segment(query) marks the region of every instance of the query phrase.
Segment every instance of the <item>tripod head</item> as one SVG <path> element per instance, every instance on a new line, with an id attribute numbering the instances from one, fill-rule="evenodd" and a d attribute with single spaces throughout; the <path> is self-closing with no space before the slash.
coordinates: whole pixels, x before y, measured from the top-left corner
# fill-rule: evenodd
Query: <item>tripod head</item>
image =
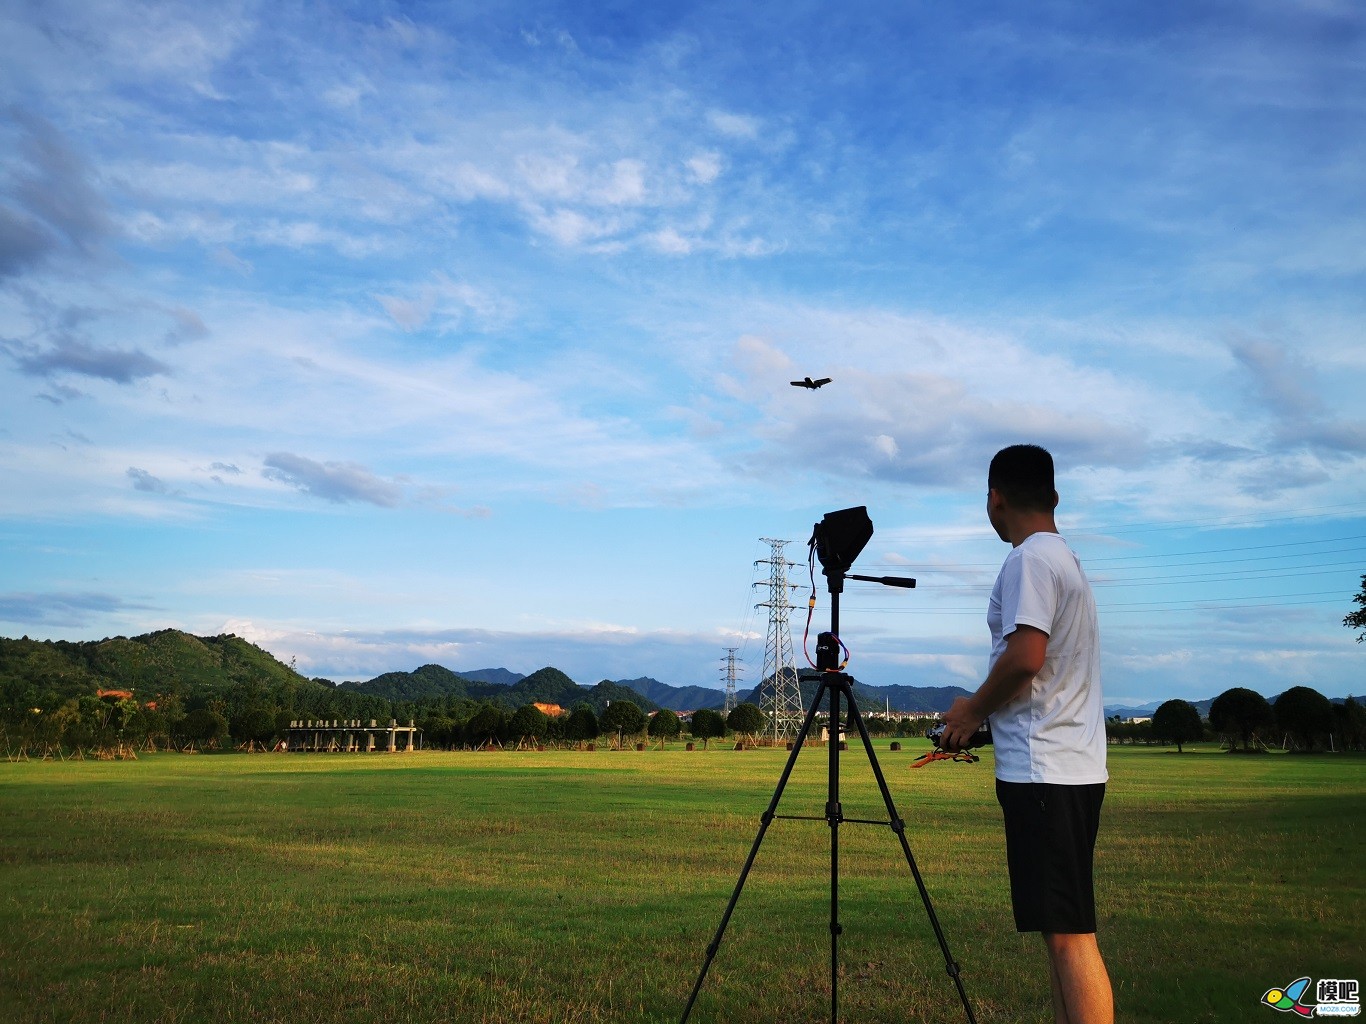
<path id="1" fill-rule="evenodd" d="M 915 588 L 915 578 L 888 576 L 875 577 L 848 573 L 848 571 L 875 531 L 864 505 L 828 513 L 815 525 L 807 547 L 819 558 L 831 595 L 842 592 L 844 578 L 903 588 Z"/>
<path id="2" fill-rule="evenodd" d="M 821 671 L 839 672 L 847 662 L 847 650 L 839 639 L 838 600 L 845 578 L 904 588 L 915 588 L 915 578 L 887 576 L 875 577 L 848 573 L 852 565 L 875 531 L 864 505 L 828 513 L 814 527 L 808 544 L 813 586 L 809 609 L 815 610 L 814 561 L 819 557 L 832 599 L 830 631 L 818 634 L 816 668 Z M 846 655 L 844 662 L 840 657 L 842 647 Z M 808 617 L 808 631 L 810 624 L 810 611 Z"/>

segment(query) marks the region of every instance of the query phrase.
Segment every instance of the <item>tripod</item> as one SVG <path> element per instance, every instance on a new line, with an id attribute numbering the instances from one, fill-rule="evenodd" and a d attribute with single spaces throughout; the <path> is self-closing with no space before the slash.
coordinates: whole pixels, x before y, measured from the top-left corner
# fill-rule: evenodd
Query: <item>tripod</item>
<path id="1" fill-rule="evenodd" d="M 897 586 L 914 586 L 914 580 L 885 577 L 849 576 L 836 565 L 833 569 L 822 552 L 822 559 L 832 601 L 830 632 L 820 634 L 817 647 L 817 668 L 822 672 L 819 686 L 798 734 L 739 877 L 679 1022 L 686 1024 L 770 824 L 776 817 L 791 820 L 825 820 L 830 828 L 830 923 L 831 949 L 830 1022 L 836 1024 L 838 1003 L 838 939 L 843 930 L 839 920 L 839 829 L 844 822 L 889 826 L 898 838 L 969 1023 L 977 1024 L 960 976 L 960 966 L 953 958 L 905 834 L 905 825 L 895 807 L 852 690 L 852 680 L 839 669 L 839 597 L 845 577 Z M 824 696 L 829 703 L 828 786 L 824 817 L 777 814 L 776 810 Z M 847 703 L 848 723 L 856 726 L 890 819 L 884 821 L 844 818 L 840 801 L 840 744 L 838 738 L 842 699 Z M 821 524 L 811 542 L 814 550 Z"/>

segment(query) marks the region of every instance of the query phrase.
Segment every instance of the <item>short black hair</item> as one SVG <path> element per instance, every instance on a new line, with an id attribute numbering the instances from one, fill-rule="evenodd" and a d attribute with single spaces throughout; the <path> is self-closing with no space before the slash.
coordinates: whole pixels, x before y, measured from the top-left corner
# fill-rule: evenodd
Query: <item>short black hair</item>
<path id="1" fill-rule="evenodd" d="M 1055 509 L 1057 501 L 1054 480 L 1054 464 L 1051 454 L 1042 447 L 1031 444 L 1018 444 L 1001 449 L 991 460 L 988 475 L 988 487 L 1001 493 L 1011 507 L 1021 510 L 1051 512 Z"/>

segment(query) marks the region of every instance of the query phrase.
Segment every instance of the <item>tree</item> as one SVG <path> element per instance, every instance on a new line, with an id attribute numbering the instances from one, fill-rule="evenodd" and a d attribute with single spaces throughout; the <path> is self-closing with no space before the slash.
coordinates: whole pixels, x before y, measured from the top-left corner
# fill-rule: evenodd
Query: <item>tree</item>
<path id="1" fill-rule="evenodd" d="M 1203 732 L 1203 724 L 1199 713 L 1194 706 L 1184 700 L 1174 699 L 1164 702 L 1155 712 L 1151 722 L 1153 734 L 1160 740 L 1177 744 L 1179 754 L 1184 744 L 1199 739 Z"/>
<path id="2" fill-rule="evenodd" d="M 1259 694 L 1246 688 L 1234 687 L 1217 696 L 1211 706 L 1209 718 L 1211 726 L 1215 731 L 1239 738 L 1244 750 L 1251 749 L 1253 737 L 1275 725 L 1275 716 L 1270 704 Z"/>
<path id="3" fill-rule="evenodd" d="M 1366 710 L 1350 695 L 1343 703 L 1333 705 L 1334 721 L 1334 731 L 1340 740 L 1339 747 L 1344 750 L 1359 750 L 1366 746 Z"/>
<path id="4" fill-rule="evenodd" d="M 1334 718 L 1331 702 L 1316 690 L 1306 686 L 1296 686 L 1287 690 L 1276 699 L 1274 710 L 1278 726 L 1293 737 L 1298 744 L 1308 750 L 1314 749 L 1320 737 L 1325 737 L 1333 730 Z"/>
<path id="5" fill-rule="evenodd" d="M 766 717 L 760 708 L 751 702 L 741 702 L 734 708 L 726 719 L 726 723 L 732 732 L 753 737 L 764 729 L 766 722 Z"/>
<path id="6" fill-rule="evenodd" d="M 80 714 L 77 702 L 73 699 L 65 702 L 59 707 L 45 716 L 45 723 L 52 742 L 58 745 L 64 744 L 74 747 L 85 747 L 88 742 L 82 731 Z"/>
<path id="7" fill-rule="evenodd" d="M 549 726 L 549 717 L 533 704 L 526 704 L 519 708 L 513 715 L 508 726 L 508 732 L 510 736 L 519 740 L 529 737 L 539 742 L 544 738 Z"/>
<path id="8" fill-rule="evenodd" d="M 1361 580 L 1361 589 L 1352 599 L 1359 607 L 1356 611 L 1349 613 L 1343 620 L 1343 625 L 1348 628 L 1362 630 L 1356 637 L 1356 642 L 1361 643 L 1366 639 L 1366 575 L 1362 575 Z"/>
<path id="9" fill-rule="evenodd" d="M 497 740 L 506 729 L 507 717 L 502 709 L 490 704 L 483 704 L 467 722 L 464 729 L 465 742 L 477 747 Z"/>
<path id="10" fill-rule="evenodd" d="M 704 746 L 709 749 L 709 739 L 722 737 L 725 733 L 725 722 L 720 713 L 712 709 L 704 708 L 694 712 L 692 716 L 691 733 L 695 738 L 703 740 Z"/>
<path id="11" fill-rule="evenodd" d="M 234 738 L 240 743 L 255 742 L 264 744 L 269 742 L 275 735 L 277 724 L 275 711 L 260 705 L 246 707 L 230 721 L 230 730 Z"/>
<path id="12" fill-rule="evenodd" d="M 216 744 L 227 738 L 229 731 L 227 719 L 220 713 L 207 708 L 201 708 L 188 713 L 181 725 L 183 735 L 189 739 L 204 744 Z"/>
<path id="13" fill-rule="evenodd" d="M 644 731 L 647 723 L 644 714 L 636 704 L 629 700 L 613 700 L 605 710 L 601 720 L 602 731 L 610 734 L 615 733 L 623 738 L 627 735 L 635 735 Z"/>
<path id="14" fill-rule="evenodd" d="M 586 704 L 580 704 L 571 711 L 565 727 L 565 737 L 572 742 L 582 743 L 596 739 L 601 731 L 597 717 L 590 706 Z"/>
<path id="15" fill-rule="evenodd" d="M 436 747 L 449 749 L 457 733 L 458 727 L 451 717 L 439 714 L 432 714 L 420 722 L 423 734 L 425 747 Z"/>
<path id="16" fill-rule="evenodd" d="M 661 709 L 650 720 L 648 728 L 649 736 L 663 740 L 675 739 L 681 733 L 681 724 L 677 715 L 674 711 L 667 709 Z"/>

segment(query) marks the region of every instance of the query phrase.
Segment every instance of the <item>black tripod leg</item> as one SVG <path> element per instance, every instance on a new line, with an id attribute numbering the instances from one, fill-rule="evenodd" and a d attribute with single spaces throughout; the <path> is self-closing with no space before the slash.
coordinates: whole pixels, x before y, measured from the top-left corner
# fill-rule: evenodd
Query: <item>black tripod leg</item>
<path id="1" fill-rule="evenodd" d="M 904 854 L 916 884 L 933 930 L 945 960 L 947 971 L 952 978 L 965 1011 L 969 1024 L 977 1024 L 961 979 L 961 967 L 953 958 L 905 834 L 905 824 L 897 812 L 878 760 L 872 746 L 863 718 L 856 705 L 851 701 L 849 713 L 858 730 L 887 810 L 892 828 L 899 838 Z"/>
<path id="2" fill-rule="evenodd" d="M 838 939 L 842 929 L 839 923 L 839 829 L 842 819 L 842 809 L 840 801 L 839 770 L 840 696 L 846 685 L 838 681 L 827 686 L 830 700 L 828 754 L 828 793 L 825 816 L 830 829 L 830 907 L 831 965 L 831 1024 L 836 1024 L 838 1003 Z"/>
<path id="3" fill-rule="evenodd" d="M 773 819 L 782 795 L 819 708 L 821 699 L 828 685 L 822 680 L 798 735 L 769 805 L 761 818 L 761 824 L 719 926 L 711 943 L 707 948 L 704 962 L 680 1019 L 680 1024 L 686 1024 L 701 987 L 720 945 L 721 941 L 767 830 Z"/>

